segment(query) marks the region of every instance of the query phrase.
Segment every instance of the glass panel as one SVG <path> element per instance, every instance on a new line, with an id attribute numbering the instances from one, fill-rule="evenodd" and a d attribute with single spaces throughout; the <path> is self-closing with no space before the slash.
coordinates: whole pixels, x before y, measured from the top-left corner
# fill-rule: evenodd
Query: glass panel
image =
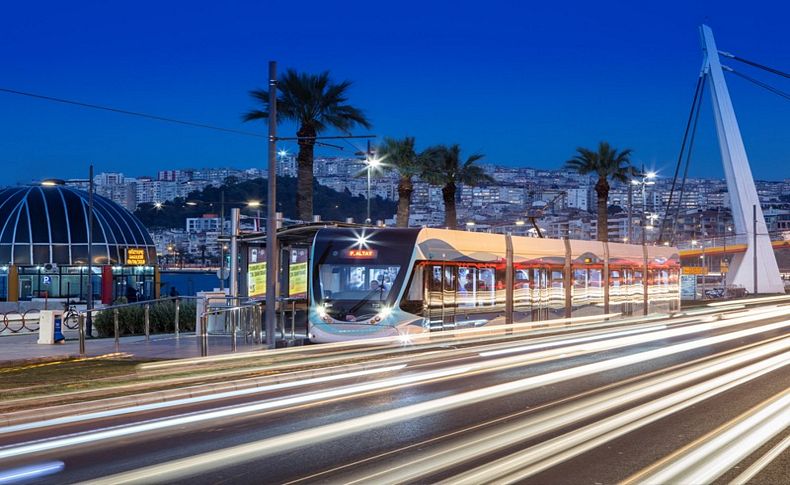
<path id="1" fill-rule="evenodd" d="M 66 245 L 53 245 L 52 250 L 53 254 L 52 255 L 53 262 L 57 264 L 67 265 L 70 264 L 69 253 L 69 247 Z"/>
<path id="2" fill-rule="evenodd" d="M 20 211 L 16 225 L 15 243 L 26 242 L 30 242 L 30 233 L 28 219 L 28 214 L 27 207 L 23 206 Z"/>
<path id="3" fill-rule="evenodd" d="M 81 199 L 75 194 L 69 191 L 64 190 L 62 193 L 66 201 L 67 215 L 70 228 L 71 238 L 72 244 L 83 244 L 87 243 L 87 229 L 85 217 L 85 213 L 83 209 Z"/>
<path id="4" fill-rule="evenodd" d="M 0 244 L 0 264 L 7 264 L 11 262 L 11 245 L 4 244 Z"/>
<path id="5" fill-rule="evenodd" d="M 43 193 L 49 215 L 49 220 L 52 242 L 63 243 L 69 243 L 68 236 L 66 214 L 63 202 L 59 190 L 51 188 L 41 189 Z"/>
<path id="6" fill-rule="evenodd" d="M 50 262 L 50 250 L 48 245 L 33 245 L 33 253 L 34 259 L 33 264 L 46 264 Z"/>
<path id="7" fill-rule="evenodd" d="M 49 243 L 49 227 L 47 223 L 47 216 L 45 210 L 43 196 L 40 189 L 30 191 L 27 199 L 29 212 L 31 216 L 32 227 L 31 228 L 33 236 L 33 242 L 44 243 Z M 45 260 L 49 260 L 48 254 Z M 38 256 L 34 259 L 38 260 Z"/>
<path id="8" fill-rule="evenodd" d="M 23 265 L 28 265 L 32 264 L 31 260 L 30 249 L 30 244 L 15 244 L 14 247 L 14 255 L 13 253 L 14 264 Z"/>

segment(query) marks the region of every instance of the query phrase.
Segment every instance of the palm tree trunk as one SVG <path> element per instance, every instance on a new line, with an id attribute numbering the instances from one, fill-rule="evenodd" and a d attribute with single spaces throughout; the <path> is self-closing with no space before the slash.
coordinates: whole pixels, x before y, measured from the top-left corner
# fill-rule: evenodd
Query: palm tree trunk
<path id="1" fill-rule="evenodd" d="M 309 138 L 307 139 L 301 138 L 298 140 L 299 150 L 297 157 L 298 171 L 296 208 L 299 219 L 305 222 L 312 222 L 313 213 L 313 172 L 314 152 L 315 138 Z M 316 130 L 309 126 L 301 125 L 297 133 L 297 137 L 316 137 Z"/>
<path id="2" fill-rule="evenodd" d="M 595 187 L 597 195 L 597 230 L 598 240 L 605 242 L 609 240 L 608 227 L 608 215 L 607 211 L 608 207 L 608 196 L 610 188 L 608 182 L 605 177 L 600 177 Z"/>
<path id="3" fill-rule="evenodd" d="M 457 229 L 457 216 L 455 196 L 456 191 L 456 187 L 454 183 L 447 183 L 442 189 L 443 198 L 445 209 L 445 226 L 450 229 Z"/>
<path id="4" fill-rule="evenodd" d="M 399 195 L 396 219 L 397 219 L 396 227 L 408 227 L 410 211 L 411 196 L 413 192 L 413 184 L 410 176 L 401 176 L 398 185 L 398 195 Z"/>

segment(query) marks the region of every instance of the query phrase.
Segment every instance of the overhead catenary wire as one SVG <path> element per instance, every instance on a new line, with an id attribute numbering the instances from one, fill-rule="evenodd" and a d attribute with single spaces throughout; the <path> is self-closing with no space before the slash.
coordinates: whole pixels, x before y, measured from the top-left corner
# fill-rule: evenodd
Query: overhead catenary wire
<path id="1" fill-rule="evenodd" d="M 790 78 L 790 74 L 780 70 L 766 66 L 762 64 L 742 58 L 731 53 L 722 51 L 718 51 L 720 55 L 730 58 L 739 62 L 741 62 L 766 71 L 786 78 Z"/>
<path id="2" fill-rule="evenodd" d="M 108 106 L 51 96 L 0 87 L 0 92 L 17 95 L 86 108 L 111 112 L 159 121 L 206 129 L 245 136 L 260 138 L 267 138 L 267 135 L 247 131 L 228 128 L 196 122 L 129 110 Z"/>
<path id="3" fill-rule="evenodd" d="M 269 138 L 264 134 L 213 125 L 205 123 L 185 120 L 142 112 L 64 98 L 29 92 L 10 88 L 0 87 L 0 92 L 53 102 L 120 114 L 181 125 L 250 137 L 261 138 Z M 343 150 L 341 146 L 318 141 L 320 139 L 370 138 L 376 135 L 342 135 L 338 136 L 296 137 L 282 137 L 277 140 L 298 140 L 308 138 L 313 140 L 316 145 Z"/>

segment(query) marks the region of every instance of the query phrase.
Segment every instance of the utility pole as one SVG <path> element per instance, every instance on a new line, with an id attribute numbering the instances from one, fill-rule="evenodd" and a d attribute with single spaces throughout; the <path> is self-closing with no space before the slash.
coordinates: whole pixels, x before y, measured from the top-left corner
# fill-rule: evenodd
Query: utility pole
<path id="1" fill-rule="evenodd" d="M 758 292 L 758 269 L 757 262 L 758 264 L 757 245 L 757 205 L 753 203 L 753 246 L 755 249 L 753 252 L 753 273 L 754 287 L 753 289 L 755 296 Z"/>
<path id="2" fill-rule="evenodd" d="M 265 310 L 265 330 L 267 347 L 271 349 L 275 348 L 276 305 L 277 299 L 276 291 L 277 287 L 277 258 L 279 254 L 277 238 L 276 203 L 276 152 L 277 102 L 277 72 L 276 61 L 269 61 L 269 79 L 268 86 L 269 90 L 268 149 L 268 182 L 266 234 L 266 287 Z"/>
<path id="3" fill-rule="evenodd" d="M 93 259 L 93 248 L 92 243 L 93 239 L 94 201 L 94 168 L 92 163 L 89 167 L 89 189 L 88 210 L 89 214 L 88 219 L 88 253 L 87 270 L 88 274 L 87 287 L 87 296 L 86 307 L 87 311 L 86 324 L 86 336 L 92 337 L 92 321 L 93 299 L 92 267 Z"/>
<path id="4" fill-rule="evenodd" d="M 225 189 L 221 190 L 220 215 L 220 265 L 219 274 L 220 284 L 220 288 L 224 293 L 225 285 L 224 270 L 225 256 L 224 241 L 222 241 L 224 238 L 224 226 L 225 204 L 225 194 L 224 190 Z"/>
<path id="5" fill-rule="evenodd" d="M 632 216 L 633 196 L 633 180 L 629 180 L 628 185 L 628 218 L 627 233 L 628 243 L 633 245 L 633 220 Z"/>
<path id="6" fill-rule="evenodd" d="M 370 140 L 368 140 L 367 143 L 366 157 L 367 173 L 367 211 L 366 224 L 371 224 L 371 172 L 372 166 L 371 147 Z"/>

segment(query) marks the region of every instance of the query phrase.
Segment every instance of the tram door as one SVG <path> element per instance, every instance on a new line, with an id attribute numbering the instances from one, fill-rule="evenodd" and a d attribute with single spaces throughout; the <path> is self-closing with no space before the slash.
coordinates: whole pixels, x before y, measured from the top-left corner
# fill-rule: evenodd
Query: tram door
<path id="1" fill-rule="evenodd" d="M 425 315 L 431 331 L 438 331 L 455 328 L 456 286 L 457 274 L 455 266 L 439 264 L 429 265 L 430 271 L 425 272 L 427 295 L 425 307 Z"/>

